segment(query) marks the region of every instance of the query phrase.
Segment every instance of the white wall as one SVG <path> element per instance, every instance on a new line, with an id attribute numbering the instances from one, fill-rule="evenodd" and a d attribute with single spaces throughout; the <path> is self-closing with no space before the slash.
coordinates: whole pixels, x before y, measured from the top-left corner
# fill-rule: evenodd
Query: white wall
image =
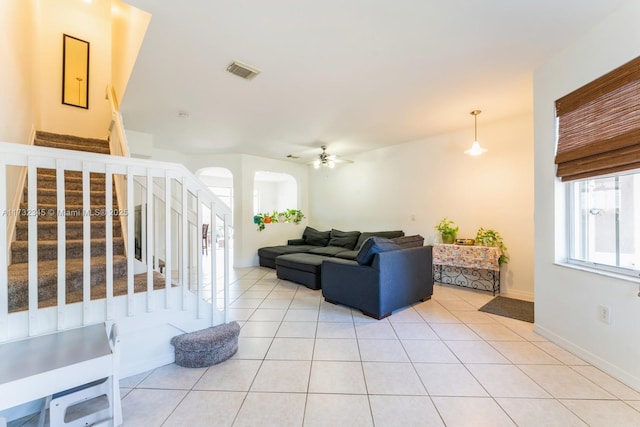
<path id="1" fill-rule="evenodd" d="M 28 144 L 32 143 L 31 132 L 34 127 L 35 111 L 34 92 L 31 85 L 33 70 L 32 62 L 33 58 L 32 39 L 33 18 L 32 13 L 33 1 L 0 0 L 0 26 L 3 30 L 5 37 L 0 38 L 0 141 L 13 143 Z M 8 208 L 17 208 L 22 194 L 20 179 L 24 177 L 26 172 L 17 167 L 8 167 L 6 175 L 0 178 L 5 181 L 7 197 Z M 15 230 L 14 223 L 15 217 L 5 222 L 7 229 L 8 236 L 12 236 Z"/>
<path id="2" fill-rule="evenodd" d="M 401 229 L 407 234 L 421 234 L 430 243 L 438 237 L 433 227 L 445 216 L 455 221 L 460 227 L 458 238 L 474 238 L 478 227 L 495 228 L 504 238 L 511 260 L 502 270 L 502 289 L 504 293 L 522 298 L 533 298 L 533 117 L 530 114 L 495 123 L 479 121 L 478 132 L 481 145 L 490 150 L 480 157 L 471 157 L 464 154 L 473 140 L 473 122 L 470 115 L 470 129 L 372 151 L 353 157 L 354 163 L 340 165 L 332 170 L 322 169 L 310 171 L 310 225 L 320 229 L 331 229 L 370 231 Z M 491 112 L 483 112 L 487 121 Z"/>
<path id="3" fill-rule="evenodd" d="M 127 85 L 151 18 L 150 14 L 134 7 L 119 0 L 112 0 L 112 41 L 111 39 L 112 47 L 111 82 L 116 91 L 119 101 L 123 99 Z"/>
<path id="4" fill-rule="evenodd" d="M 152 134 L 125 129 L 125 133 L 130 156 L 132 157 L 148 159 L 153 155 L 153 136 Z"/>
<path id="5" fill-rule="evenodd" d="M 233 188 L 233 178 L 219 177 L 215 176 L 211 176 L 199 174 L 198 178 L 208 187 Z"/>
<path id="6" fill-rule="evenodd" d="M 640 299 L 638 295 L 638 280 L 630 281 L 585 271 L 580 271 L 555 263 L 564 258 L 563 187 L 554 176 L 555 132 L 554 101 L 611 70 L 640 55 L 640 2 L 631 1 L 535 72 L 534 78 L 535 182 L 535 272 L 536 330 L 636 389 L 640 391 L 640 336 L 637 329 L 640 324 Z M 598 304 L 610 307 L 612 320 L 610 325 L 599 322 L 596 317 Z"/>
<path id="7" fill-rule="evenodd" d="M 32 37 L 33 19 L 31 13 L 33 1 L 0 0 L 0 26 L 5 36 L 0 39 L 0 62 L 2 70 L 0 80 L 0 130 L 0 141 L 25 144 L 27 142 L 34 119 L 34 96 L 31 84 L 33 51 L 31 41 Z"/>
<path id="8" fill-rule="evenodd" d="M 258 191 L 258 203 L 254 203 L 253 210 L 254 213 L 266 213 L 278 210 L 278 182 L 273 182 L 257 181 L 254 177 L 254 189 Z"/>
<path id="9" fill-rule="evenodd" d="M 287 209 L 298 209 L 298 187 L 296 179 L 286 179 L 286 180 L 279 182 L 277 192 L 278 197 L 277 200 L 277 211 L 283 211 Z"/>
<path id="10" fill-rule="evenodd" d="M 258 205 L 253 207 L 254 213 L 269 213 L 275 211 L 281 212 L 287 209 L 298 209 L 298 187 L 295 178 L 291 177 L 278 181 L 263 180 L 258 176 L 254 178 L 254 188 L 258 190 Z"/>
<path id="11" fill-rule="evenodd" d="M 85 137 L 106 138 L 111 117 L 109 104 L 105 97 L 105 89 L 111 78 L 111 2 L 95 1 L 89 4 L 76 0 L 35 0 L 34 12 L 36 23 L 31 29 L 34 36 L 34 89 L 38 103 L 36 129 L 50 132 L 77 135 Z M 62 47 L 63 33 L 90 42 L 89 95 L 89 110 L 62 104 Z"/>

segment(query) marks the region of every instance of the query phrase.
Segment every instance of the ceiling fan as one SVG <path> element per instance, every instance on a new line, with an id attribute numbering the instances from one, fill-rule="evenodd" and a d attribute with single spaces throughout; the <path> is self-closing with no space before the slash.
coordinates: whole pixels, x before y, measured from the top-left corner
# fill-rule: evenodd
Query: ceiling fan
<path id="1" fill-rule="evenodd" d="M 330 154 L 326 152 L 327 146 L 325 145 L 321 145 L 322 152 L 318 155 L 318 159 L 312 162 L 315 169 L 322 167 L 334 168 L 337 163 L 353 163 L 353 161 L 339 158 L 335 155 Z"/>

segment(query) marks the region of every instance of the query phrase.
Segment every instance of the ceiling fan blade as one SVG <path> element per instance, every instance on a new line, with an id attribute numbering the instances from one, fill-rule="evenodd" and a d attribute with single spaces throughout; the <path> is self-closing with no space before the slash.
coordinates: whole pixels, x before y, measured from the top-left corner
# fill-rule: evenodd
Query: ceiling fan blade
<path id="1" fill-rule="evenodd" d="M 339 163 L 354 163 L 354 161 L 347 159 L 346 159 L 339 157 L 335 157 L 333 160 L 334 162 Z"/>

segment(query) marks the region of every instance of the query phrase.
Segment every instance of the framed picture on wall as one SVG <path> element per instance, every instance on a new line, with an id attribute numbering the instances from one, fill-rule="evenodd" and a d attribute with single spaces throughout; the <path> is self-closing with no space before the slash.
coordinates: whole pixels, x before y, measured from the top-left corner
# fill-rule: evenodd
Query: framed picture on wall
<path id="1" fill-rule="evenodd" d="M 68 105 L 88 109 L 89 69 L 89 42 L 76 38 L 63 33 L 63 66 L 62 73 L 63 77 L 62 86 L 62 103 Z"/>

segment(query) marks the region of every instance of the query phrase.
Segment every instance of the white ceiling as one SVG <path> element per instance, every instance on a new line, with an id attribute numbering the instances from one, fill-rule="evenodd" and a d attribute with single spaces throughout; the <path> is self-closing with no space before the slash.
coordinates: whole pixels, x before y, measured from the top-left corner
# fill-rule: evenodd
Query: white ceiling
<path id="1" fill-rule="evenodd" d="M 153 14 L 149 28 L 121 106 L 126 128 L 153 134 L 154 146 L 189 153 L 243 153 L 284 160 L 289 153 L 301 156 L 298 162 L 310 161 L 324 142 L 331 154 L 345 155 L 465 128 L 473 135 L 472 109 L 482 109 L 477 125 L 532 111 L 532 70 L 628 0 L 193 0 L 180 1 L 127 0 L 131 4 Z M 224 71 L 233 59 L 260 68 L 262 74 L 248 82 Z M 188 111 L 190 118 L 178 118 L 179 111 Z"/>

